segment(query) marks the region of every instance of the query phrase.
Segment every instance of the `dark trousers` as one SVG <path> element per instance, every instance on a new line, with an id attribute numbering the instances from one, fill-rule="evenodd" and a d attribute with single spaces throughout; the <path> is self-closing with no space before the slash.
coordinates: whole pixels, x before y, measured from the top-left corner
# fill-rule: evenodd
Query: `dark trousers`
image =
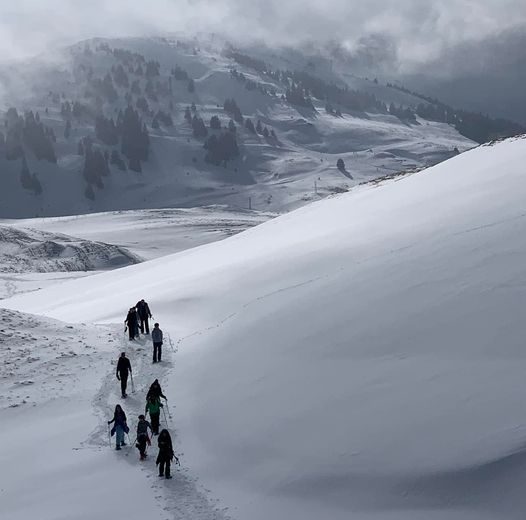
<path id="1" fill-rule="evenodd" d="M 170 475 L 170 470 L 171 464 L 170 459 L 162 459 L 159 464 L 159 475 L 169 477 Z"/>
<path id="2" fill-rule="evenodd" d="M 137 439 L 137 443 L 138 447 L 141 457 L 143 457 L 146 453 L 147 440 L 147 436 L 145 435 L 139 435 Z"/>
<path id="3" fill-rule="evenodd" d="M 153 345 L 153 362 L 161 361 L 162 349 L 162 342 L 154 342 Z"/>
<path id="4" fill-rule="evenodd" d="M 141 316 L 140 321 L 140 329 L 143 334 L 146 332 L 146 334 L 149 334 L 149 321 L 148 317 L 142 318 Z"/>
<path id="5" fill-rule="evenodd" d="M 154 434 L 158 434 L 159 433 L 160 419 L 160 412 L 156 413 L 150 413 L 151 425 L 152 430 Z"/>
<path id="6" fill-rule="evenodd" d="M 136 324 L 132 324 L 128 326 L 129 335 L 129 339 L 132 340 L 134 339 L 137 334 L 136 331 L 137 327 Z"/>
<path id="7" fill-rule="evenodd" d="M 127 383 L 128 377 L 128 373 L 120 373 L 121 391 L 122 396 L 126 395 Z"/>

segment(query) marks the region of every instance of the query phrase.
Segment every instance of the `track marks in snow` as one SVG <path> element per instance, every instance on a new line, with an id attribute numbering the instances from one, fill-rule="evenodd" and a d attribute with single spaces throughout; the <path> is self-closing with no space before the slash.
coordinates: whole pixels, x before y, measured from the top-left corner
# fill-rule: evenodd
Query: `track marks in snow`
<path id="1" fill-rule="evenodd" d="M 176 349 L 169 334 L 165 332 L 166 340 L 163 346 L 163 362 L 152 364 L 152 352 L 151 337 L 141 335 L 139 340 L 129 341 L 116 325 L 107 335 L 105 341 L 114 345 L 114 355 L 107 375 L 103 377 L 102 385 L 92 401 L 98 424 L 88 437 L 83 447 L 97 449 L 108 449 L 108 456 L 122 457 L 130 464 L 130 471 L 142 471 L 146 479 L 157 499 L 163 502 L 162 508 L 167 514 L 169 519 L 180 520 L 229 520 L 225 507 L 221 508 L 219 502 L 209 497 L 199 484 L 199 480 L 192 474 L 191 469 L 184 466 L 184 454 L 177 454 L 176 399 L 167 394 L 169 413 L 165 406 L 165 415 L 161 412 L 161 428 L 169 429 L 176 453 L 181 461 L 181 466 L 172 465 L 173 478 L 169 481 L 158 477 L 158 469 L 155 463 L 158 451 L 156 436 L 152 440 L 152 444 L 148 449 L 148 458 L 144 461 L 140 461 L 138 451 L 135 447 L 136 429 L 139 414 L 144 413 L 145 400 L 146 394 L 152 382 L 156 379 L 163 385 L 173 367 L 173 360 Z M 127 446 L 120 451 L 115 451 L 115 436 L 109 443 L 107 421 L 112 418 L 116 404 L 121 404 L 127 416 L 130 433 L 126 438 Z M 128 396 L 125 400 L 120 397 L 120 384 L 115 375 L 118 356 L 124 351 L 129 358 L 132 365 L 135 392 L 131 389 L 131 377 L 128 381 Z"/>
<path id="2" fill-rule="evenodd" d="M 0 409 L 11 408 L 22 406 L 34 406 L 64 395 L 65 388 L 75 387 L 83 389 L 90 386 L 88 374 L 98 361 L 97 350 L 95 346 L 98 342 L 99 328 L 78 326 L 73 327 L 57 321 L 0 308 L 0 345 Z"/>

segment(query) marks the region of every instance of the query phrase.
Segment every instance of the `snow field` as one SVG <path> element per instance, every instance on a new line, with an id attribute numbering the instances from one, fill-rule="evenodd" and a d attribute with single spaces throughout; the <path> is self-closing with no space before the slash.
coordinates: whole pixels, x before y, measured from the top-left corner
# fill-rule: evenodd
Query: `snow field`
<path id="1" fill-rule="evenodd" d="M 374 186 L 361 186 L 350 193 L 315 203 L 216 243 L 2 301 L 2 306 L 73 322 L 117 323 L 130 303 L 145 296 L 160 327 L 171 333 L 178 350 L 176 364 L 161 381 L 171 403 L 176 401 L 177 445 L 184 453 L 184 464 L 235 518 L 410 520 L 522 519 L 526 503 L 521 485 L 526 475 L 524 401 L 526 390 L 523 316 L 526 300 L 526 217 L 525 139 L 512 139 L 492 146 L 480 147 L 423 172 Z"/>

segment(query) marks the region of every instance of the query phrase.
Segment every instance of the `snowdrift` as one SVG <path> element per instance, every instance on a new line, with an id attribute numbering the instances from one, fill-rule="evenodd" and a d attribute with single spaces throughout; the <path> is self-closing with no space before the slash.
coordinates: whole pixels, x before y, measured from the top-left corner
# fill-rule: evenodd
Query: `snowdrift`
<path id="1" fill-rule="evenodd" d="M 168 386 L 177 399 L 176 426 L 186 465 L 229 507 L 234 518 L 267 519 L 371 518 L 376 520 L 522 518 L 526 500 L 522 491 L 526 468 L 524 401 L 525 391 L 524 311 L 526 300 L 526 179 L 524 172 L 526 141 L 519 138 L 476 149 L 418 174 L 376 186 L 362 186 L 348 194 L 318 202 L 223 241 L 1 302 L 2 306 L 71 321 L 119 322 L 128 306 L 142 296 L 148 299 L 156 321 L 178 341 L 177 366 Z"/>
<path id="2" fill-rule="evenodd" d="M 140 258 L 120 247 L 109 244 L 84 240 L 61 234 L 55 234 L 33 229 L 26 229 L 0 225 L 0 272 L 5 273 L 38 272 L 53 272 L 60 271 L 64 272 L 97 270 L 120 267 L 141 262 Z"/>

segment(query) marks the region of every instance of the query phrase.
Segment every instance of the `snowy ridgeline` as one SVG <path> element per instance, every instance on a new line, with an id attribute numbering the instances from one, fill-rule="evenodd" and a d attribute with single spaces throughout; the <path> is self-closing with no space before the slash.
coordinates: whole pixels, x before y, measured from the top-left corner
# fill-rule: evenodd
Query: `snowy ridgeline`
<path id="1" fill-rule="evenodd" d="M 126 39 L 83 42 L 61 52 L 58 60 L 31 62 L 0 72 L 4 104 L 13 106 L 0 117 L 6 123 L 0 136 L 0 168 L 3 173 L 0 197 L 0 217 L 22 217 L 68 215 L 122 209 L 227 204 L 236 207 L 275 211 L 297 207 L 315 199 L 346 190 L 363 181 L 440 162 L 475 145 L 442 118 L 429 120 L 388 111 L 387 105 L 414 107 L 423 102 L 413 95 L 347 74 L 340 75 L 318 68 L 325 89 L 338 83 L 337 96 L 350 98 L 346 106 L 327 107 L 323 93 L 306 105 L 298 92 L 287 95 L 292 78 L 275 72 L 280 69 L 304 70 L 309 60 L 304 56 L 277 56 L 274 50 L 259 58 L 268 62 L 268 72 L 257 68 L 257 63 L 224 53 L 221 44 L 199 50 L 169 40 Z M 337 168 L 338 158 L 344 166 Z"/>
<path id="2" fill-rule="evenodd" d="M 84 240 L 65 235 L 29 229 L 0 225 L 0 273 L 61 272 L 100 270 L 121 267 L 138 263 L 141 259 L 122 248 L 109 244 Z"/>
<path id="3" fill-rule="evenodd" d="M 468 152 L 419 174 L 357 189 L 266 222 L 226 240 L 2 301 L 4 307 L 79 323 L 120 323 L 127 307 L 143 295 L 178 352 L 158 369 L 174 416 L 172 432 L 187 472 L 199 478 L 198 489 L 210 489 L 233 519 L 342 520 L 521 520 L 526 506 L 523 483 L 526 473 L 524 310 L 526 297 L 525 139 L 514 139 Z M 200 502 L 180 472 L 158 500 L 178 517 L 208 519 L 221 514 L 210 501 Z M 103 484 L 127 463 L 86 450 L 85 464 L 102 463 L 101 482 L 84 482 L 82 471 L 71 476 L 71 487 L 102 494 Z M 118 476 L 139 509 L 147 480 L 138 476 L 134 466 Z M 150 346 L 142 342 L 131 350 L 145 384 L 157 371 L 146 362 Z M 10 506 L 16 520 L 29 510 L 12 505 L 24 501 L 22 494 L 10 485 Z M 106 380 L 99 382 L 105 368 L 92 377 L 107 394 L 116 390 Z M 117 346 L 123 346 L 122 329 L 109 329 Z M 33 475 L 42 480 L 50 471 L 37 465 Z M 102 443 L 101 422 L 96 420 L 97 440 Z M 105 509 L 93 504 L 92 518 Z M 30 427 L 40 416 L 23 418 Z M 61 459 L 70 455 L 57 447 Z M 169 341 L 165 352 L 173 356 Z M 105 512 L 113 513 L 111 501 Z"/>

